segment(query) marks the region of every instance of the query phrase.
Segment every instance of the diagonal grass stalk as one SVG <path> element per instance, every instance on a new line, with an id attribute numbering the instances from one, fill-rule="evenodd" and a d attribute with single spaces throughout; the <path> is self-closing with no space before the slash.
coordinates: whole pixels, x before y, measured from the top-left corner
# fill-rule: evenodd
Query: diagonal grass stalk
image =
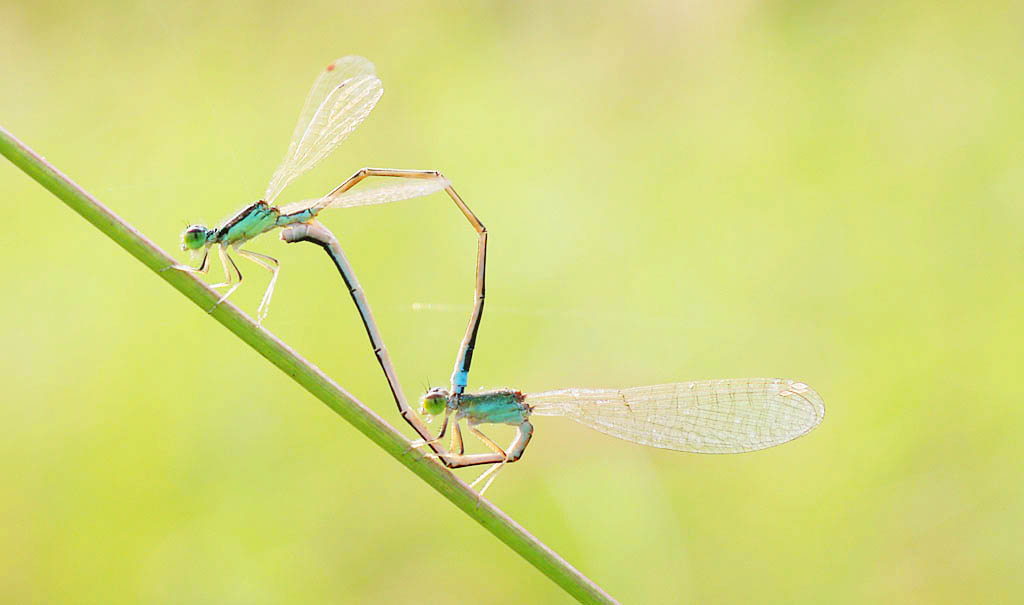
<path id="1" fill-rule="evenodd" d="M 480 499 L 465 483 L 446 469 L 417 451 L 409 452 L 409 443 L 398 431 L 283 342 L 259 326 L 232 304 L 224 301 L 211 313 L 212 317 L 233 333 L 473 519 L 580 602 L 591 603 L 615 603 L 611 596 L 489 501 Z M 212 308 L 221 296 L 206 284 L 185 272 L 164 270 L 176 261 L 0 125 L 0 153 L 168 283 L 204 310 Z"/>

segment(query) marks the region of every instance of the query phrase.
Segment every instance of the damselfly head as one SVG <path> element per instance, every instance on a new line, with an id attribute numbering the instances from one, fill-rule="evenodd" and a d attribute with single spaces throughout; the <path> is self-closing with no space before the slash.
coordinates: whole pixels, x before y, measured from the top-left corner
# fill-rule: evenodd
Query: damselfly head
<path id="1" fill-rule="evenodd" d="M 193 251 L 201 249 L 206 243 L 209 231 L 205 226 L 199 225 L 189 225 L 182 234 L 182 251 L 192 250 Z"/>
<path id="2" fill-rule="evenodd" d="M 420 404 L 420 414 L 428 416 L 433 416 L 441 414 L 447 406 L 449 395 L 448 391 L 440 387 L 434 387 L 421 397 Z"/>

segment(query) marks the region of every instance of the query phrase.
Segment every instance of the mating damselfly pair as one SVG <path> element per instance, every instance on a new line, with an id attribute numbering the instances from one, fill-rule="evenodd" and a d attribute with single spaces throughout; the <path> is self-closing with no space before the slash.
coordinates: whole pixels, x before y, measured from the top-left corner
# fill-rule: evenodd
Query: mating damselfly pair
<path id="1" fill-rule="evenodd" d="M 471 485 L 488 479 L 479 492 L 482 496 L 503 466 L 521 458 L 534 432 L 530 416 L 563 415 L 604 433 L 643 445 L 694 453 L 737 453 L 772 447 L 810 432 L 825 416 L 822 398 L 804 383 L 792 380 L 760 378 L 696 381 L 620 389 L 567 389 L 531 394 L 505 388 L 467 394 L 468 376 L 484 307 L 487 231 L 440 171 L 363 168 L 324 196 L 279 207 L 272 205 L 289 183 L 328 156 L 369 114 L 384 92 L 372 63 L 362 57 L 346 56 L 331 63 L 317 78 L 303 106 L 285 158 L 273 175 L 262 200 L 252 203 L 216 228 L 190 225 L 182 235 L 182 248 L 203 255 L 199 267 L 175 266 L 185 271 L 205 273 L 210 269 L 210 253 L 215 247 L 226 277 L 213 287 L 227 287 L 218 305 L 240 286 L 243 276 L 229 252 L 234 251 L 270 272 L 271 279 L 256 313 L 259 323 L 266 317 L 281 263 L 274 258 L 240 247 L 253 238 L 279 227 L 284 242 L 308 241 L 322 247 L 336 265 L 354 301 L 401 414 L 421 437 L 412 447 L 428 446 L 448 468 L 491 464 Z M 428 195 L 444 190 L 478 234 L 475 285 L 475 302 L 467 329 L 459 348 L 449 389 L 433 387 L 421 399 L 420 413 L 426 417 L 443 416 L 442 428 L 436 438 L 409 406 L 363 291 L 339 244 L 317 218 L 323 209 L 386 203 Z M 508 448 L 502 448 L 478 429 L 482 424 L 504 424 L 516 427 L 516 436 Z M 490 453 L 466 454 L 459 423 L 464 420 L 469 431 L 489 449 Z M 392 177 L 382 187 L 352 189 L 367 177 Z M 451 425 L 451 445 L 445 450 L 440 442 Z"/>

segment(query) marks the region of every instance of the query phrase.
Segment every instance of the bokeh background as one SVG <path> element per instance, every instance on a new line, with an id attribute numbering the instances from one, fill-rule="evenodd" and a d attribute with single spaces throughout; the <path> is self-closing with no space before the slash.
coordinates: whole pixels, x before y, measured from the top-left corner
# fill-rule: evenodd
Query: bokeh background
<path id="1" fill-rule="evenodd" d="M 541 418 L 525 460 L 504 471 L 488 496 L 615 596 L 630 603 L 1008 602 L 1024 595 L 1021 378 L 1024 154 L 1021 6 L 1012 2 L 948 6 L 925 2 L 405 3 L 7 2 L 0 5 L 0 121 L 178 259 L 179 233 L 188 221 L 215 223 L 259 196 L 283 153 L 305 93 L 321 67 L 341 54 L 360 53 L 375 61 L 387 92 L 369 119 L 330 159 L 285 192 L 283 202 L 325 192 L 362 165 L 442 169 L 491 230 L 488 302 L 470 385 L 536 391 L 568 386 L 614 387 L 720 377 L 779 376 L 805 380 L 825 397 L 828 416 L 815 433 L 776 449 L 734 457 L 685 455 L 633 446 L 559 419 Z M 395 602 L 559 602 L 563 592 L 23 174 L 5 162 L 0 168 L 6 259 L 0 303 L 4 392 L 0 423 L 0 593 L 4 602 L 175 603 Z M 363 282 L 410 398 L 447 379 L 471 304 L 475 235 L 448 200 L 440 194 L 422 201 L 326 213 Z M 252 246 L 281 259 L 283 269 L 267 326 L 394 424 L 400 424 L 350 300 L 318 248 L 286 245 L 269 235 Z M 268 278 L 252 266 L 233 301 L 253 312 Z"/>

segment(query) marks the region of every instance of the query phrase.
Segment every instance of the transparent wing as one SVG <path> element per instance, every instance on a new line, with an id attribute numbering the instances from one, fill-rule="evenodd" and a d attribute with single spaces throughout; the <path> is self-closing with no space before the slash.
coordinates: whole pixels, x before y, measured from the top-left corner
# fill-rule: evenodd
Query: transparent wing
<path id="1" fill-rule="evenodd" d="M 285 158 L 272 177 L 264 197 L 268 203 L 272 203 L 291 181 L 310 169 L 330 154 L 368 115 L 383 93 L 381 81 L 375 74 L 373 64 L 365 58 L 354 56 L 345 56 L 327 66 L 314 83 L 302 109 Z"/>
<path id="2" fill-rule="evenodd" d="M 619 438 L 654 447 L 698 453 L 736 453 L 757 450 L 787 442 L 808 432 L 819 424 L 824 416 L 823 399 L 806 384 L 792 380 L 761 378 L 747 378 L 692 382 L 606 390 L 569 389 L 527 395 L 526 402 L 533 407 L 532 415 L 565 416 L 599 431 Z"/>
<path id="3" fill-rule="evenodd" d="M 356 76 L 369 75 L 375 75 L 375 67 L 369 60 L 359 56 L 346 56 L 338 59 L 327 66 L 320 74 L 314 83 L 305 101 L 299 116 L 286 158 L 293 156 L 297 145 L 302 139 L 313 117 L 322 105 L 329 94 L 341 83 Z"/>
<path id="4" fill-rule="evenodd" d="M 285 206 L 281 208 L 282 214 L 289 214 L 309 208 L 313 208 L 318 211 L 329 207 L 349 207 L 388 203 L 428 195 L 445 189 L 450 183 L 444 178 L 417 178 L 415 179 L 402 179 L 379 186 L 349 190 L 344 193 L 326 196 L 322 198 L 299 201 Z"/>

